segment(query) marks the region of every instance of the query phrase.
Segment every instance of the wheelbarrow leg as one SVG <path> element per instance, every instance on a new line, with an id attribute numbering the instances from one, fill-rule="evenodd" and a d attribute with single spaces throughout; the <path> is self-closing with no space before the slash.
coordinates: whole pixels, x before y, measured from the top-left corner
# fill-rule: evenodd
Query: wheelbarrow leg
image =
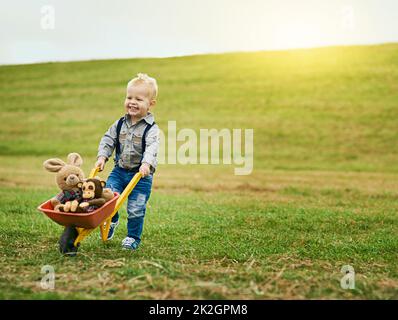
<path id="1" fill-rule="evenodd" d="M 74 243 L 76 239 L 78 236 L 78 232 L 75 227 L 71 226 L 67 226 L 69 227 L 65 227 L 64 231 L 61 236 L 59 242 L 59 249 L 61 253 L 67 255 L 71 256 L 75 256 L 78 250 L 78 246 L 75 246 Z"/>
<path id="2" fill-rule="evenodd" d="M 81 241 L 89 235 L 94 229 L 76 228 L 78 233 L 78 235 L 75 240 L 74 242 L 74 246 L 78 247 L 79 246 Z"/>
<path id="3" fill-rule="evenodd" d="M 108 218 L 100 225 L 100 232 L 102 241 L 105 242 L 107 241 L 110 228 L 110 226 L 112 222 L 112 216 Z"/>

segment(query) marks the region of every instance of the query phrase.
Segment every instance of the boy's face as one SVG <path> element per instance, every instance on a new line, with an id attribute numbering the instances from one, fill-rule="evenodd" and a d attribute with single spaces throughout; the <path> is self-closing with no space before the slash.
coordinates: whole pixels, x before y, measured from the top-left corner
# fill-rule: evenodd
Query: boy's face
<path id="1" fill-rule="evenodd" d="M 127 88 L 127 92 L 125 101 L 125 105 L 126 111 L 130 116 L 133 119 L 137 120 L 142 118 L 146 116 L 151 107 L 156 104 L 156 100 L 152 99 L 150 88 L 147 84 L 141 83 L 143 84 L 135 84 L 131 85 Z"/>

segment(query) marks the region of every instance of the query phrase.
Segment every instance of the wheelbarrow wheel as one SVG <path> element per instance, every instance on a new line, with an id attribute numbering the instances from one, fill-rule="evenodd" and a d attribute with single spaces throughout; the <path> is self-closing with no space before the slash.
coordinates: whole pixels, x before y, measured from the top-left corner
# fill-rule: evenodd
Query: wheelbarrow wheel
<path id="1" fill-rule="evenodd" d="M 74 243 L 78 235 L 78 232 L 75 227 L 67 226 L 69 227 L 65 227 L 64 231 L 61 236 L 59 242 L 59 249 L 61 253 L 69 256 L 73 256 L 77 255 L 78 247 L 74 246 Z"/>

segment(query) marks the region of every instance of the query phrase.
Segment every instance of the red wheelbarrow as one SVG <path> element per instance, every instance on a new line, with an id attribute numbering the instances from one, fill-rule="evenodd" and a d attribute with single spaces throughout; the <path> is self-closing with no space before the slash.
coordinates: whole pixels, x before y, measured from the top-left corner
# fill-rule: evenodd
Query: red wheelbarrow
<path id="1" fill-rule="evenodd" d="M 114 198 L 113 198 L 95 211 L 88 213 L 78 213 L 80 214 L 54 211 L 49 199 L 38 207 L 38 210 L 42 212 L 52 220 L 65 227 L 63 234 L 62 234 L 59 242 L 60 248 L 60 252 L 66 254 L 75 255 L 82 240 L 86 237 L 95 229 L 99 226 L 102 240 L 107 241 L 109 231 L 112 217 L 115 215 L 143 175 L 138 172 L 134 176 L 121 194 L 114 192 Z M 98 172 L 100 168 L 94 168 L 90 173 L 89 178 L 94 177 Z"/>

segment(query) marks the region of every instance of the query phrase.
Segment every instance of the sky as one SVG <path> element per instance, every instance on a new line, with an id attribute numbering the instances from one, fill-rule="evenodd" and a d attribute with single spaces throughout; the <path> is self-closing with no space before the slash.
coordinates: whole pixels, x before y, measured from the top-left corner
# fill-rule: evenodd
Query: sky
<path id="1" fill-rule="evenodd" d="M 392 42 L 398 42 L 398 0 L 197 0 L 67 0 L 0 0 L 0 64 L 17 64 L 41 62 L 143 57 L 165 57 L 197 54 L 242 51 L 275 50 L 340 45 L 373 44 Z"/>

